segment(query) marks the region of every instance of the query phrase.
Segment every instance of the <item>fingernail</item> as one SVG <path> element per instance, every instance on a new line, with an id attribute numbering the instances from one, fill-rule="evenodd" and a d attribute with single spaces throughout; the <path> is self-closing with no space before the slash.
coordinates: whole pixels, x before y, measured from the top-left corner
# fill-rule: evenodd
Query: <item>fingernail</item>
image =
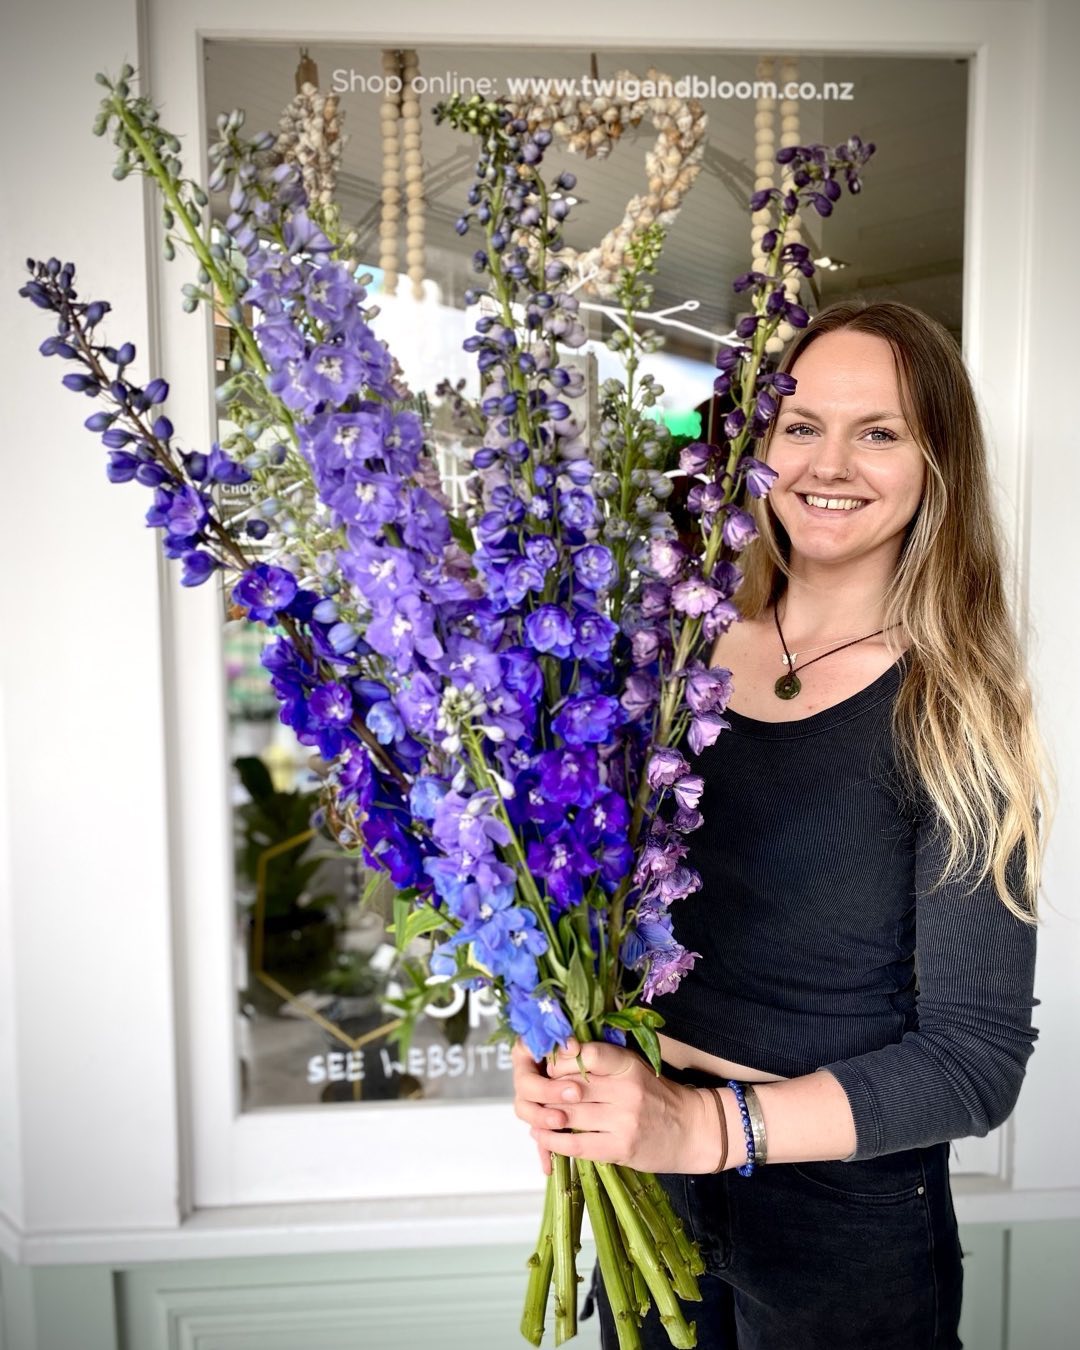
<path id="1" fill-rule="evenodd" d="M 569 1102 L 574 1102 L 577 1098 L 577 1091 L 573 1088 L 565 1088 L 561 1094 L 562 1100 Z"/>

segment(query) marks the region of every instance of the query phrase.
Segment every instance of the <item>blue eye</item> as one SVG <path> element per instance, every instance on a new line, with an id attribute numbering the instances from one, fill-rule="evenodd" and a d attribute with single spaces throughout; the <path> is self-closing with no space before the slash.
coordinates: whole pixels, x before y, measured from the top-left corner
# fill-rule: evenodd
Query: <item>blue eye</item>
<path id="1" fill-rule="evenodd" d="M 882 427 L 874 427 L 867 430 L 863 435 L 874 436 L 885 436 L 885 441 L 874 441 L 873 444 L 886 444 L 897 439 L 896 434 L 890 430 Z M 806 424 L 792 424 L 785 429 L 785 434 L 792 435 L 797 432 L 806 431 L 814 432 L 816 429 Z"/>

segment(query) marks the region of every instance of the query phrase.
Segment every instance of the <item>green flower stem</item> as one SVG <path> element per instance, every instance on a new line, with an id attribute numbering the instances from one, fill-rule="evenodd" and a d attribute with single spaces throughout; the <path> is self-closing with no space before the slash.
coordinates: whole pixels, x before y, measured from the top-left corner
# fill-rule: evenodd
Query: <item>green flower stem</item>
<path id="1" fill-rule="evenodd" d="M 138 150 L 173 213 L 182 223 L 191 248 L 212 280 L 226 306 L 236 306 L 238 302 L 232 286 L 217 264 L 201 234 L 194 224 L 173 180 L 151 144 L 143 134 L 139 121 L 133 115 L 124 99 L 114 95 L 112 106 Z M 268 369 L 251 333 L 244 324 L 234 322 L 226 312 L 225 316 L 233 327 L 252 367 L 264 378 Z M 277 410 L 285 425 L 293 430 L 293 418 L 282 404 Z"/>
<path id="2" fill-rule="evenodd" d="M 704 1274 L 705 1266 L 698 1244 L 688 1237 L 681 1221 L 672 1209 L 670 1200 L 654 1173 L 636 1173 L 649 1199 L 671 1228 L 680 1257 L 686 1264 L 691 1274 L 696 1277 Z"/>
<path id="3" fill-rule="evenodd" d="M 650 1192 L 642 1175 L 627 1167 L 618 1167 L 619 1176 L 636 1206 L 652 1237 L 658 1252 L 670 1271 L 676 1292 L 683 1300 L 696 1301 L 702 1297 L 695 1276 L 703 1271 L 692 1269 L 695 1264 L 702 1265 L 699 1252 L 690 1244 L 679 1220 L 672 1210 L 666 1195 L 657 1183 L 655 1192 Z"/>
<path id="4" fill-rule="evenodd" d="M 546 1306 L 552 1278 L 554 1259 L 553 1255 L 552 1234 L 554 1215 L 554 1174 L 548 1177 L 540 1232 L 535 1250 L 528 1259 L 529 1273 L 524 1310 L 520 1326 L 522 1337 L 534 1346 L 539 1347 L 544 1335 Z"/>
<path id="5" fill-rule="evenodd" d="M 524 849 L 506 810 L 499 788 L 491 777 L 483 750 L 473 727 L 467 727 L 462 729 L 462 740 L 468 749 L 472 766 L 476 774 L 493 793 L 496 805 L 496 813 L 510 834 L 510 848 L 518 864 L 518 884 L 524 892 L 544 930 L 549 943 L 549 949 L 545 956 L 559 980 L 565 977 L 566 971 L 560 943 L 544 900 L 529 869 Z"/>
<path id="6" fill-rule="evenodd" d="M 584 1204 L 582 1184 L 578 1166 L 572 1158 L 570 1164 L 571 1192 L 571 1228 L 572 1250 L 575 1260 L 575 1273 L 576 1271 L 576 1258 L 581 1248 L 581 1232 L 584 1213 Z M 575 1285 L 581 1282 L 581 1276 L 576 1276 Z"/>
<path id="7" fill-rule="evenodd" d="M 619 1340 L 619 1350 L 641 1350 L 641 1340 L 638 1329 L 638 1321 L 625 1279 L 629 1267 L 614 1211 L 606 1192 L 597 1175 L 597 1165 L 587 1160 L 578 1160 L 581 1182 L 593 1232 L 604 1289 L 611 1308 Z"/>
<path id="8" fill-rule="evenodd" d="M 554 1214 L 552 1236 L 554 1269 L 555 1345 L 560 1345 L 577 1335 L 577 1278 L 572 1235 L 572 1205 L 570 1159 L 563 1155 L 552 1153 L 554 1196 Z"/>
<path id="9" fill-rule="evenodd" d="M 645 1318 L 651 1306 L 651 1299 L 644 1275 L 637 1265 L 627 1255 L 627 1266 L 630 1272 L 630 1292 L 631 1304 L 641 1319 Z"/>
<path id="10" fill-rule="evenodd" d="M 627 1250 L 633 1263 L 641 1270 L 657 1308 L 662 1325 L 666 1328 L 670 1342 L 678 1350 L 692 1350 L 696 1345 L 695 1329 L 687 1323 L 674 1290 L 666 1274 L 661 1268 L 649 1233 L 622 1180 L 618 1169 L 612 1164 L 598 1163 L 596 1167 L 622 1228 Z"/>

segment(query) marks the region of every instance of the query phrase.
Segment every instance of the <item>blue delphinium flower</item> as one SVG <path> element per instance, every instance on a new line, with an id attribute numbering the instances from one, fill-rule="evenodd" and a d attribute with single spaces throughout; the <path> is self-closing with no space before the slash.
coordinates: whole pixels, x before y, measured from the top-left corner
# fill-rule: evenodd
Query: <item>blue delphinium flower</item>
<path id="1" fill-rule="evenodd" d="M 572 1028 L 558 999 L 549 993 L 524 994 L 512 989 L 507 1008 L 508 1019 L 512 1029 L 520 1035 L 537 1061 L 551 1052 L 557 1044 L 565 1046 L 572 1033 Z"/>

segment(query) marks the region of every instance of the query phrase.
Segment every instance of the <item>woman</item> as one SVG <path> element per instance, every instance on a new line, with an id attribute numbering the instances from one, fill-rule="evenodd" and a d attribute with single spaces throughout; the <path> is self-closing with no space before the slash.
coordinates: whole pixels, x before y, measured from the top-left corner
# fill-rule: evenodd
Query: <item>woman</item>
<path id="1" fill-rule="evenodd" d="M 727 729 L 691 762 L 705 780 L 702 827 L 685 838 L 703 887 L 673 906 L 675 937 L 702 958 L 675 992 L 657 998 L 665 1073 L 657 1078 L 635 1052 L 605 1042 L 583 1047 L 584 1081 L 572 1041 L 553 1064 L 538 1067 L 520 1042 L 515 1049 L 515 1111 L 530 1124 L 547 1171 L 552 1151 L 656 1171 L 706 1260 L 702 1303 L 688 1306 L 702 1350 L 953 1350 L 958 1347 L 963 1268 L 948 1173 L 949 1140 L 988 1133 L 1011 1114 L 1038 1031 L 1031 1023 L 1043 814 L 1049 770 L 1005 597 L 984 442 L 970 382 L 954 340 L 930 317 L 900 303 L 839 303 L 822 312 L 789 346 L 782 364 L 798 388 L 782 400 L 761 455 L 778 476 L 766 498 L 751 502 L 760 533 L 739 558 L 746 575 L 735 598 L 742 618 L 717 639 L 710 662 L 732 672 Z M 609 1306 L 595 1277 L 605 1350 L 617 1345 Z M 647 1348 L 669 1345 L 653 1310 L 641 1334 Z"/>

